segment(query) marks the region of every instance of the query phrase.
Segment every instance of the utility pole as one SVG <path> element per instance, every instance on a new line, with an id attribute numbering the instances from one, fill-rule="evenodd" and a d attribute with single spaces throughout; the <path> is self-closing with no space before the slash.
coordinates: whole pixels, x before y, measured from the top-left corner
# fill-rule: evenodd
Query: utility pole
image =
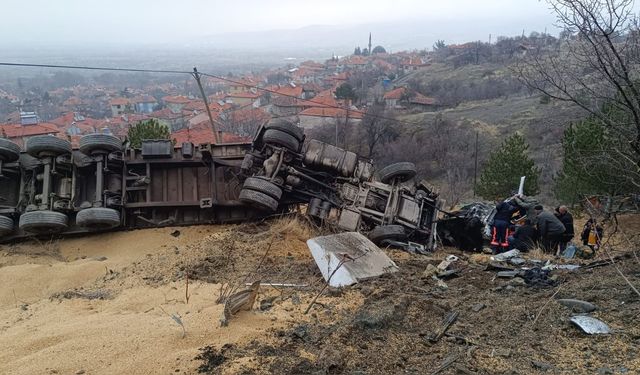
<path id="1" fill-rule="evenodd" d="M 476 197 L 477 174 L 478 162 L 478 139 L 479 133 L 476 129 L 475 146 L 475 150 L 474 154 L 475 158 L 474 174 L 473 191 L 473 196 Z"/>
<path id="2" fill-rule="evenodd" d="M 210 123 L 210 125 L 214 135 L 214 139 L 216 144 L 221 144 L 220 136 L 216 128 L 209 106 L 208 100 L 204 91 L 203 87 L 201 83 L 200 74 L 194 66 L 192 75 L 195 79 L 198 85 L 201 95 L 203 99 Z"/>

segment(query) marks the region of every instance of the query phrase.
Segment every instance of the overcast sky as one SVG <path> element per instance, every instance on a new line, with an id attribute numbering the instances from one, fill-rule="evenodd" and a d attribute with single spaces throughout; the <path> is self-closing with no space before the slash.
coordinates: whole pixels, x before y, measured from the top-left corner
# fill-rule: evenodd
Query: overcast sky
<path id="1" fill-rule="evenodd" d="M 6 44 L 32 44 L 108 43 L 112 44 L 127 41 L 139 44 L 182 41 L 190 38 L 232 32 L 255 31 L 278 29 L 294 29 L 311 25 L 350 25 L 370 23 L 443 19 L 449 19 L 461 28 L 473 30 L 474 25 L 481 21 L 487 29 L 495 30 L 500 35 L 502 22 L 509 25 L 522 24 L 522 29 L 542 31 L 547 26 L 551 29 L 554 21 L 544 1 L 532 0 L 316 0 L 102 0 L 1 0 L 0 40 Z"/>

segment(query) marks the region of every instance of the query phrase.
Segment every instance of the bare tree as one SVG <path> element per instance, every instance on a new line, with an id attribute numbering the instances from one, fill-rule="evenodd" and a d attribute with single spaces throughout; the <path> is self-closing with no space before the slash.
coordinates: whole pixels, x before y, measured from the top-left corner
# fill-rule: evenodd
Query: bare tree
<path id="1" fill-rule="evenodd" d="M 384 103 L 376 102 L 368 109 L 362 121 L 361 126 L 362 132 L 364 136 L 360 138 L 366 140 L 367 152 L 366 156 L 369 158 L 374 158 L 388 142 L 392 141 L 398 138 L 399 134 L 397 130 L 394 126 L 394 121 L 385 115 Z"/>
<path id="2" fill-rule="evenodd" d="M 609 155 L 616 155 L 611 161 L 613 167 L 628 175 L 631 183 L 640 188 L 640 83 L 638 75 L 640 64 L 640 31 L 637 18 L 633 12 L 634 0 L 547 0 L 557 17 L 558 25 L 566 31 L 555 49 L 539 48 L 536 53 L 530 54 L 516 68 L 517 75 L 526 85 L 554 99 L 573 103 L 599 119 L 613 136 L 619 141 Z"/>

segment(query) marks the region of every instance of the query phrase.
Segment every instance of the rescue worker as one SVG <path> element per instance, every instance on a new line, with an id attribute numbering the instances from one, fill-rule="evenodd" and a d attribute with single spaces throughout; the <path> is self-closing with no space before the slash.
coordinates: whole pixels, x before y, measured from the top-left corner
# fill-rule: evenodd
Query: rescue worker
<path id="1" fill-rule="evenodd" d="M 508 250 L 509 246 L 508 242 L 510 221 L 513 213 L 516 209 L 509 201 L 498 199 L 496 201 L 496 212 L 493 219 L 491 247 L 494 254 L 500 253 Z"/>
<path id="2" fill-rule="evenodd" d="M 537 204 L 534 208 L 537 218 L 537 227 L 543 251 L 550 253 L 555 253 L 556 256 L 559 255 L 559 245 L 562 239 L 562 236 L 565 231 L 565 226 L 555 215 L 547 211 L 544 211 L 543 206 Z"/>
<path id="3" fill-rule="evenodd" d="M 531 219 L 525 219 L 524 224 L 517 227 L 513 235 L 514 236 L 509 237 L 510 249 L 517 249 L 521 251 L 528 251 L 532 249 L 535 245 L 538 237 L 536 228 L 533 225 Z"/>
<path id="4" fill-rule="evenodd" d="M 565 228 L 565 232 L 563 233 L 561 241 L 559 245 L 560 253 L 564 252 L 568 243 L 573 239 L 575 233 L 572 214 L 569 212 L 567 206 L 562 205 L 557 208 L 555 213 L 558 218 L 563 224 Z"/>

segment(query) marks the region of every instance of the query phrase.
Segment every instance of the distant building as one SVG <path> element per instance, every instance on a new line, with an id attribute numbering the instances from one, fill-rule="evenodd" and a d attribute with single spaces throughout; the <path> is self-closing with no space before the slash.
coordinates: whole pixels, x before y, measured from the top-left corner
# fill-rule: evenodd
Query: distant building
<path id="1" fill-rule="evenodd" d="M 109 105 L 110 104 L 112 115 L 112 117 L 116 117 L 120 115 L 124 114 L 131 110 L 130 102 L 128 99 L 124 98 L 115 98 L 111 100 L 110 99 Z"/>
<path id="2" fill-rule="evenodd" d="M 143 95 L 135 97 L 131 100 L 134 105 L 134 109 L 136 113 L 150 113 L 154 111 L 156 106 L 157 106 L 157 102 L 155 98 L 151 96 L 147 95 Z"/>

